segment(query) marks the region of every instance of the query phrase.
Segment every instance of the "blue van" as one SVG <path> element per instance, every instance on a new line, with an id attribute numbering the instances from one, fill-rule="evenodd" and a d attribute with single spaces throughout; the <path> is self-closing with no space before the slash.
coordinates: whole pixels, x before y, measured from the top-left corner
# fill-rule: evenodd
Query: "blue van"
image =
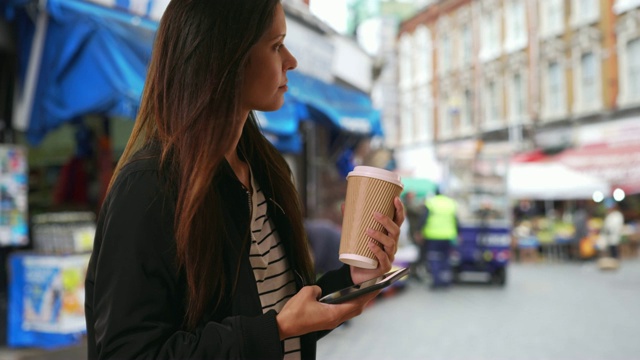
<path id="1" fill-rule="evenodd" d="M 485 273 L 490 282 L 502 286 L 506 284 L 507 276 L 507 268 L 511 255 L 511 242 L 510 227 L 506 225 L 502 226 L 495 224 L 487 225 L 460 226 L 459 242 L 454 248 L 451 255 L 452 268 L 454 276 L 454 281 L 459 282 L 461 273 Z"/>

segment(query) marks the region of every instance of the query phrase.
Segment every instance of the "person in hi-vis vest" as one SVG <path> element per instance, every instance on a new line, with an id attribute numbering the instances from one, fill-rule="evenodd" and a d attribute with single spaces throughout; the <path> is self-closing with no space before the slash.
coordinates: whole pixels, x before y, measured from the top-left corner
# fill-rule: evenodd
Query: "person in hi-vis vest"
<path id="1" fill-rule="evenodd" d="M 423 252 L 423 259 L 426 259 L 426 266 L 432 276 L 433 281 L 431 285 L 432 288 L 439 288 L 449 286 L 452 280 L 452 274 L 449 257 L 451 246 L 457 242 L 459 230 L 459 223 L 457 217 L 457 206 L 454 200 L 440 193 L 440 189 L 436 189 L 435 196 L 428 198 L 425 202 L 426 209 L 422 229 L 422 235 L 424 239 L 421 251 Z"/>

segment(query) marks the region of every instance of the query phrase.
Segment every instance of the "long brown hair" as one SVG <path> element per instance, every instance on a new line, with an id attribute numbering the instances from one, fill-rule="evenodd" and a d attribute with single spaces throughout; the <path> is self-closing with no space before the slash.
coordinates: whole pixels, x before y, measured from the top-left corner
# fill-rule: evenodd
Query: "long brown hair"
<path id="1" fill-rule="evenodd" d="M 224 207 L 211 185 L 227 150 L 233 146 L 231 133 L 245 120 L 240 117 L 240 92 L 249 51 L 272 24 L 278 0 L 173 0 L 168 5 L 159 26 L 139 111 L 133 131 L 112 178 L 112 184 L 122 168 L 140 148 L 152 142 L 160 145 L 163 166 L 176 189 L 175 234 L 178 266 L 186 276 L 187 284 L 185 326 L 193 329 L 209 308 L 220 304 L 232 275 L 225 272 L 222 236 L 211 236 L 224 233 L 224 225 L 214 213 Z M 302 223 L 301 208 L 290 169 L 284 159 L 262 135 L 252 114 L 244 125 L 240 146 L 247 146 L 247 160 L 266 163 L 266 175 L 276 199 L 291 221 L 294 241 L 292 259 L 298 266 L 306 280 L 312 279 L 312 263 Z"/>

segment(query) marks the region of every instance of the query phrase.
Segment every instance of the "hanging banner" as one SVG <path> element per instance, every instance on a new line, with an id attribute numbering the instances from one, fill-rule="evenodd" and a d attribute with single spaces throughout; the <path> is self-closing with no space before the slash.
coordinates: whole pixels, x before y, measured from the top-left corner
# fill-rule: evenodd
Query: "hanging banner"
<path id="1" fill-rule="evenodd" d="M 26 151 L 23 147 L 18 146 L 0 145 L 0 246 L 22 246 L 28 244 L 27 203 L 28 189 Z"/>

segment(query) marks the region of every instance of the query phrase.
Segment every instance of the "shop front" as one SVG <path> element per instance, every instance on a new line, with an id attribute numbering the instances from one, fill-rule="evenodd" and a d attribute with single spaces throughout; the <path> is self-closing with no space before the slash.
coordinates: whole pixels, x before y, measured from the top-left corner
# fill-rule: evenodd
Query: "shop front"
<path id="1" fill-rule="evenodd" d="M 637 256 L 640 237 L 638 224 L 640 220 L 640 146 L 636 144 L 640 133 L 640 117 L 627 117 L 604 122 L 580 126 L 567 136 L 573 140 L 571 144 L 547 153 L 540 149 L 512 157 L 511 172 L 514 176 L 508 185 L 515 201 L 515 236 L 525 243 L 536 242 L 542 249 L 541 254 L 549 259 L 590 258 L 598 254 L 597 242 L 603 218 L 610 203 L 617 202 L 626 219 L 621 242 L 621 253 L 625 256 Z M 588 222 L 575 221 L 583 212 L 587 212 Z"/>

